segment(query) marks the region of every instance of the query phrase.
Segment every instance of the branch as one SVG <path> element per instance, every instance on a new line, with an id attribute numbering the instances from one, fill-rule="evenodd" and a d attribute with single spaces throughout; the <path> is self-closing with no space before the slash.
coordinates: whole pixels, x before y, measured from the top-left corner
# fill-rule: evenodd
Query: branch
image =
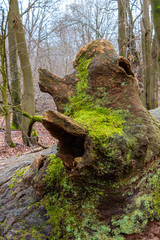
<path id="1" fill-rule="evenodd" d="M 26 10 L 21 14 L 21 17 L 29 11 L 34 5 L 38 0 L 36 0 L 31 4 L 30 4 Z"/>
<path id="2" fill-rule="evenodd" d="M 42 122 L 42 118 L 44 117 L 40 116 L 34 115 L 30 121 L 28 129 L 28 134 L 27 132 L 28 137 L 30 137 L 32 132 L 32 128 L 35 122 Z"/>

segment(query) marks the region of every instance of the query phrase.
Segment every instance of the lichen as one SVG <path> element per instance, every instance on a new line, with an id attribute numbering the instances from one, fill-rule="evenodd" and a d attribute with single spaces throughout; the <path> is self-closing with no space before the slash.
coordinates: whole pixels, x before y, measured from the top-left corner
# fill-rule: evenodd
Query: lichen
<path id="1" fill-rule="evenodd" d="M 31 166 L 26 166 L 28 167 L 25 167 L 19 170 L 17 170 L 13 177 L 12 177 L 10 185 L 9 183 L 9 188 L 13 188 L 15 184 L 16 183 L 20 183 L 22 180 L 22 176 L 27 172 L 30 167 Z"/>
<path id="2" fill-rule="evenodd" d="M 80 184 L 72 179 L 68 177 L 68 175 L 63 167 L 63 162 L 58 158 L 54 154 L 50 158 L 50 162 L 48 166 L 46 171 L 46 175 L 43 180 L 44 180 L 50 189 L 50 191 L 39 203 L 40 206 L 45 206 L 47 211 L 47 215 L 49 218 L 46 223 L 48 225 L 52 225 L 52 230 L 49 239 L 63 239 L 65 240 L 73 238 L 77 240 L 84 239 L 109 239 L 109 235 L 111 230 L 108 224 L 102 223 L 99 219 L 98 221 L 96 211 L 102 192 L 98 188 L 94 187 L 91 188 L 86 185 L 88 184 Z"/>

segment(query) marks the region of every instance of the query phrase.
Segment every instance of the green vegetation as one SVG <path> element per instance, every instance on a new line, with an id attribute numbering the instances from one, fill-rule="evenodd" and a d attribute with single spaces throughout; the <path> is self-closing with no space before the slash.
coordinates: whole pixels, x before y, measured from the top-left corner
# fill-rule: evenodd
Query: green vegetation
<path id="1" fill-rule="evenodd" d="M 50 162 L 48 166 L 44 180 L 52 191 L 45 196 L 39 204 L 47 209 L 47 216 L 50 216 L 46 223 L 53 226 L 51 234 L 52 235 L 48 238 L 54 240 L 62 239 L 65 240 L 73 238 L 77 240 L 86 239 L 98 240 L 101 239 L 108 240 L 111 232 L 111 228 L 107 224 L 102 222 L 97 218 L 96 211 L 102 192 L 97 189 L 93 187 L 92 188 L 88 187 L 86 183 L 84 184 L 80 184 L 68 177 L 68 176 L 63 168 L 63 162 L 58 158 L 54 155 L 50 155 Z M 119 236 L 118 238 L 109 238 L 112 239 L 119 240 L 123 240 L 124 238 Z"/>
<path id="2" fill-rule="evenodd" d="M 13 188 L 15 184 L 16 183 L 20 183 L 22 181 L 22 177 L 27 171 L 30 167 L 31 166 L 27 166 L 27 167 L 22 168 L 24 169 L 17 170 L 13 177 L 12 177 L 10 185 L 9 183 L 9 188 Z"/>
<path id="3" fill-rule="evenodd" d="M 36 130 L 32 130 L 31 138 L 32 137 L 38 137 L 38 132 L 37 134 Z"/>
<path id="4" fill-rule="evenodd" d="M 118 110 L 107 109 L 103 106 L 108 100 L 106 94 L 105 89 L 99 88 L 100 93 L 101 91 L 101 97 L 94 101 L 93 98 L 86 92 L 89 90 L 88 83 L 88 67 L 90 62 L 92 58 L 86 60 L 85 56 L 79 56 L 79 63 L 77 69 L 78 73 L 77 76 L 80 80 L 76 86 L 76 94 L 72 97 L 69 98 L 69 103 L 66 107 L 66 114 L 70 116 L 78 123 L 85 127 L 93 141 L 96 145 L 100 145 L 102 148 L 106 148 L 108 145 L 108 138 L 113 136 L 115 134 L 121 135 L 123 132 L 123 128 L 122 124 L 125 122 L 123 117 L 124 113 Z M 94 96 L 95 98 L 98 96 Z"/>
<path id="5" fill-rule="evenodd" d="M 13 148 L 14 147 L 16 146 L 12 140 L 9 146 Z"/>
<path id="6" fill-rule="evenodd" d="M 95 144 L 99 144 L 101 147 L 106 148 L 108 144 L 108 138 L 113 136 L 115 134 L 121 135 L 123 132 L 123 128 L 122 123 L 124 123 L 124 121 L 120 115 L 118 111 L 112 111 L 109 109 L 99 107 L 95 107 L 91 109 L 83 109 L 79 111 L 77 111 L 74 115 L 74 120 L 78 123 L 83 125 L 88 131 L 90 136 Z"/>
<path id="7" fill-rule="evenodd" d="M 16 129 L 20 130 L 20 126 L 18 124 L 17 126 L 13 124 L 13 123 L 12 121 L 11 129 L 14 130 L 18 130 Z"/>
<path id="8" fill-rule="evenodd" d="M 50 155 L 50 163 L 46 171 L 46 175 L 43 177 L 43 181 L 45 181 L 46 182 L 48 186 L 53 186 L 54 183 L 55 185 L 60 183 L 62 174 L 63 172 L 64 164 L 63 166 L 63 161 L 55 155 Z"/>
<path id="9" fill-rule="evenodd" d="M 77 77 L 81 80 L 77 83 L 76 88 L 76 93 L 74 96 L 70 97 L 69 98 L 69 103 L 66 105 L 65 110 L 65 114 L 71 116 L 75 113 L 74 112 L 78 111 L 82 109 L 87 106 L 88 107 L 94 106 L 93 105 L 92 98 L 91 96 L 87 94 L 88 84 L 88 66 L 90 62 L 93 59 L 83 59 L 83 58 L 79 61 L 79 65 L 77 69 L 78 72 Z"/>

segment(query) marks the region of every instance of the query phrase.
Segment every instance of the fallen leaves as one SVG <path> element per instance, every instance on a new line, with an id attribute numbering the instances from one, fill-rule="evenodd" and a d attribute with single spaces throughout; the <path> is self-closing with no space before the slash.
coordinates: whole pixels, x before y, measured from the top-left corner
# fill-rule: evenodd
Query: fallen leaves
<path id="1" fill-rule="evenodd" d="M 38 144 L 37 146 L 30 147 L 23 144 L 21 131 L 19 130 L 12 130 L 11 134 L 12 138 L 12 140 L 15 144 L 16 146 L 13 148 L 9 147 L 5 142 L 5 124 L 4 117 L 1 116 L 0 119 L 0 159 L 3 159 L 8 158 L 12 156 L 19 156 L 25 153 L 26 153 L 39 149 L 39 148 Z M 37 122 L 34 125 L 34 129 L 37 131 L 39 138 L 38 142 L 42 145 L 47 146 L 51 146 L 57 143 L 57 140 L 52 137 L 49 132 L 45 129 L 41 123 Z"/>

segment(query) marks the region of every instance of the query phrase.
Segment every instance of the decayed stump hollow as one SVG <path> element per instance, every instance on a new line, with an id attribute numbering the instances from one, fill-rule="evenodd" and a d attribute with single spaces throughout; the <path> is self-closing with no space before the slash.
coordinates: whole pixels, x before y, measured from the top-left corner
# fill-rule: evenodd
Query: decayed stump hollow
<path id="1" fill-rule="evenodd" d="M 52 95 L 59 111 L 67 113 L 70 117 L 51 111 L 46 112 L 43 117 L 43 125 L 48 129 L 52 136 L 56 137 L 60 142 L 57 154 L 63 161 L 65 166 L 77 174 L 78 178 L 90 186 L 96 185 L 104 193 L 99 197 L 98 210 L 103 219 L 110 219 L 110 222 L 114 222 L 113 228 L 118 228 L 119 233 L 127 234 L 138 232 L 145 227 L 149 219 L 158 216 L 156 208 L 157 206 L 156 200 L 158 192 L 157 187 L 158 183 L 154 180 L 158 175 L 157 171 L 159 167 L 160 133 L 159 126 L 159 122 L 154 119 L 143 106 L 139 96 L 139 92 L 136 79 L 128 61 L 124 57 L 119 57 L 111 44 L 106 40 L 95 40 L 80 49 L 73 64 L 76 72 L 71 76 L 67 76 L 69 83 L 66 83 L 66 77 L 62 79 L 50 73 L 44 69 L 39 69 L 41 90 L 48 92 Z M 125 221 L 131 225 L 123 229 L 122 225 L 125 225 Z M 140 222 L 136 222 L 138 218 Z M 115 219 L 118 220 L 115 224 Z"/>
<path id="2" fill-rule="evenodd" d="M 101 101 L 100 105 L 106 108 L 111 108 L 113 110 L 121 110 L 122 112 L 118 114 L 123 118 L 125 115 L 123 126 L 123 132 L 121 135 L 116 134 L 108 139 L 108 151 L 112 151 L 114 146 L 115 152 L 111 155 L 112 163 L 110 163 L 111 172 L 120 175 L 127 171 L 133 170 L 140 166 L 143 166 L 153 158 L 159 154 L 160 139 L 159 132 L 159 126 L 155 119 L 154 121 L 143 106 L 139 97 L 139 91 L 137 85 L 137 81 L 135 78 L 128 61 L 122 57 L 119 57 L 110 43 L 105 40 L 97 40 L 81 48 L 74 62 L 74 66 L 77 73 L 78 64 L 82 61 L 90 60 L 88 68 L 88 85 L 90 87 L 86 90 L 89 95 L 93 97 L 93 104 L 100 99 Z M 60 108 L 58 104 L 61 104 L 61 109 L 64 109 L 64 103 L 69 102 L 68 98 L 71 94 L 71 90 L 76 93 L 75 86 L 78 81 L 76 76 L 75 83 L 73 80 L 73 75 L 67 77 L 67 79 L 72 79 L 70 85 L 64 84 L 66 77 L 61 79 L 43 69 L 39 69 L 40 77 L 40 86 L 44 85 L 45 91 L 52 93 L 55 103 L 59 95 L 62 101 L 58 101 L 57 106 L 59 110 Z M 52 135 L 62 142 L 64 137 L 66 143 L 65 134 L 68 134 L 67 130 L 63 128 L 63 135 L 61 131 L 58 137 L 57 132 L 57 124 L 56 113 L 50 111 L 44 114 L 43 122 L 47 129 L 48 128 Z M 92 168 L 101 161 L 98 156 L 98 161 L 91 156 L 94 148 L 90 142 L 88 145 L 89 140 L 85 142 L 85 147 L 87 154 L 80 154 L 81 160 L 81 166 L 87 164 L 88 166 L 91 162 Z M 62 115 L 58 117 L 65 122 L 66 116 Z M 99 151 L 103 156 L 103 149 L 99 146 Z M 106 156 L 102 163 L 103 164 L 109 160 Z M 70 126 L 75 124 L 70 118 Z M 110 170 L 104 170 L 107 174 Z M 72 154 L 72 160 L 75 154 Z M 62 124 L 59 121 L 59 126 Z M 50 123 L 52 126 L 48 127 Z M 46 75 L 44 78 L 44 72 Z M 78 130 L 76 134 L 78 135 Z"/>

